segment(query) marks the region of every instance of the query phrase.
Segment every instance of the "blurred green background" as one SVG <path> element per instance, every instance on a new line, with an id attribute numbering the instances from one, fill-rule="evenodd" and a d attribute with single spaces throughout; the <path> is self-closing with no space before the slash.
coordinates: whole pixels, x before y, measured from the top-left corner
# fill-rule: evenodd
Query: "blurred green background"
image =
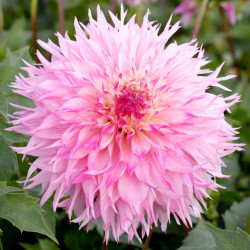
<path id="1" fill-rule="evenodd" d="M 55 33 L 60 30 L 58 10 L 58 0 L 0 0 L 1 5 L 0 16 L 0 249 L 52 250 L 61 249 L 79 250 L 84 249 L 101 249 L 103 232 L 99 225 L 87 233 L 84 229 L 78 231 L 78 225 L 70 224 L 64 210 L 59 209 L 54 214 L 50 200 L 41 209 L 38 204 L 39 189 L 34 189 L 28 192 L 21 189 L 22 185 L 15 182 L 23 179 L 26 175 L 32 157 L 27 156 L 24 161 L 9 148 L 10 145 L 24 146 L 29 139 L 25 136 L 3 130 L 8 127 L 9 118 L 6 114 L 15 112 L 15 108 L 8 105 L 9 102 L 25 105 L 32 106 L 32 102 L 11 92 L 9 85 L 24 65 L 21 58 L 31 63 L 35 63 L 34 22 L 32 27 L 32 19 L 36 20 L 37 38 L 46 42 L 50 39 L 57 44 Z M 237 0 L 231 1 L 236 10 L 236 23 L 233 27 L 226 18 L 222 19 L 219 9 L 219 0 L 209 0 L 198 36 L 199 44 L 205 47 L 205 56 L 212 61 L 208 66 L 213 70 L 225 61 L 221 75 L 238 74 L 238 77 L 223 83 L 234 92 L 241 93 L 242 101 L 233 106 L 231 114 L 226 114 L 227 120 L 235 127 L 240 127 L 240 142 L 245 143 L 244 151 L 234 153 L 223 160 L 229 166 L 224 169 L 224 174 L 231 175 L 229 179 L 218 180 L 218 182 L 227 188 L 216 193 L 210 192 L 212 199 L 207 200 L 208 208 L 204 213 L 202 222 L 194 220 L 194 229 L 190 230 L 186 238 L 186 228 L 177 225 L 173 219 L 167 230 L 167 234 L 156 227 L 150 245 L 150 249 L 221 249 L 249 249 L 250 218 L 249 213 L 250 208 L 249 187 L 250 179 L 249 175 L 250 155 L 250 22 L 250 2 Z M 88 23 L 87 9 L 91 8 L 94 17 L 98 3 L 108 19 L 108 10 L 112 9 L 119 12 L 119 5 L 113 6 L 110 0 L 64 0 L 64 29 L 68 31 L 69 36 L 74 40 L 74 17 L 86 24 Z M 143 15 L 149 7 L 151 14 L 150 19 L 160 22 L 163 28 L 176 7 L 182 1 L 176 0 L 159 0 L 154 3 L 144 4 L 139 8 L 133 8 L 126 6 L 128 13 L 127 20 L 135 13 Z M 197 12 L 186 29 L 182 28 L 175 34 L 170 42 L 175 40 L 180 43 L 189 41 L 195 25 L 197 17 Z M 125 235 L 118 244 L 111 240 L 109 244 L 109 249 L 141 249 L 144 245 L 135 240 L 133 244 L 127 244 Z M 217 94 L 231 95 L 215 87 L 212 91 Z M 180 19 L 180 15 L 173 15 L 173 23 Z M 39 48 L 44 55 L 49 58 L 45 51 Z M 232 51 L 235 57 L 233 60 Z"/>

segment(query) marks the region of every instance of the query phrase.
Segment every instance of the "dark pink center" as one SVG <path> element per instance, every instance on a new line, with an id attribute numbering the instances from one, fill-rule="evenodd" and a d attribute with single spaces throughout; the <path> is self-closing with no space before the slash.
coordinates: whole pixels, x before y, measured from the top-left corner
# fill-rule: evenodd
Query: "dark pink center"
<path id="1" fill-rule="evenodd" d="M 143 91 L 139 91 L 134 89 L 129 86 L 129 87 L 125 86 L 122 90 L 120 94 L 115 97 L 115 112 L 118 117 L 118 119 L 124 117 L 132 118 L 132 114 L 136 119 L 141 119 L 145 116 L 145 112 L 143 112 L 147 107 L 148 106 L 144 103 L 147 102 L 149 98 L 147 93 Z"/>

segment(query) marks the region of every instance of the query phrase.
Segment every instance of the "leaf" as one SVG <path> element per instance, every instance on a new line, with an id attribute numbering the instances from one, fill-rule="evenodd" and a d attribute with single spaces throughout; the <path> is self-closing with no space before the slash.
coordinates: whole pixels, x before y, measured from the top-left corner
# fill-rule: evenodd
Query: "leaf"
<path id="1" fill-rule="evenodd" d="M 248 217 L 250 214 L 250 198 L 246 198 L 240 203 L 234 202 L 230 210 L 227 210 L 223 216 L 224 222 L 225 220 L 225 225 L 226 229 L 231 230 L 236 230 L 238 226 L 240 229 L 245 230 L 247 222 Z"/>
<path id="2" fill-rule="evenodd" d="M 45 225 L 49 228 L 50 228 L 52 233 L 55 234 L 55 230 L 56 222 L 55 214 L 53 210 L 53 205 L 52 201 L 48 200 L 43 206 L 43 211 L 44 209 L 46 213 L 43 213 L 42 215 L 42 219 Z M 30 189 L 29 190 L 29 194 L 33 197 L 35 197 L 39 199 L 40 197 L 41 190 L 41 186 L 37 186 Z"/>
<path id="3" fill-rule="evenodd" d="M 19 168 L 17 166 L 17 160 L 16 155 L 10 147 L 4 140 L 0 138 L 0 181 L 9 180 L 15 168 Z"/>
<path id="4" fill-rule="evenodd" d="M 214 239 L 216 244 L 216 248 L 214 249 L 221 250 L 249 250 L 250 246 L 250 236 L 239 228 L 237 228 L 237 231 L 225 230 L 217 228 L 214 227 L 209 224 L 206 224 L 206 225 L 208 229 L 211 233 Z"/>
<path id="5" fill-rule="evenodd" d="M 97 249 L 99 248 L 95 246 L 99 246 L 103 243 L 101 243 L 101 238 L 96 231 L 90 231 L 87 233 L 86 231 L 82 230 L 74 229 L 76 230 L 71 230 L 65 233 L 64 238 L 64 242 L 67 249 L 81 250 L 82 249 Z"/>
<path id="6" fill-rule="evenodd" d="M 215 242 L 212 235 L 207 228 L 204 223 L 198 223 L 198 224 L 195 228 L 190 231 L 188 235 L 184 240 L 183 245 L 177 250 L 214 250 L 216 246 Z"/>
<path id="7" fill-rule="evenodd" d="M 17 133 L 13 131 L 9 131 L 3 130 L 9 127 L 9 125 L 4 121 L 2 117 L 0 117 L 0 136 L 2 137 L 6 140 L 12 144 L 15 143 L 24 143 L 28 141 L 29 137 L 25 135 Z"/>
<path id="8" fill-rule="evenodd" d="M 8 86 L 11 82 L 15 81 L 15 75 L 16 75 L 21 71 L 20 68 L 21 67 L 25 66 L 22 60 L 23 59 L 30 63 L 32 62 L 32 60 L 29 53 L 29 47 L 25 47 L 23 48 L 18 50 L 14 52 L 13 52 L 8 49 L 7 48 L 7 53 L 5 59 L 0 64 L 0 90 L 4 95 L 8 95 L 13 94 L 12 89 Z M 23 73 L 25 73 L 24 70 Z"/>
<path id="9" fill-rule="evenodd" d="M 10 186 L 6 186 L 2 185 L 4 186 L 0 186 L 0 196 L 3 195 L 4 195 L 11 192 L 11 193 L 20 192 L 26 192 L 21 189 L 16 187 Z"/>
<path id="10" fill-rule="evenodd" d="M 14 94 L 7 96 L 6 98 L 10 104 L 11 103 L 12 103 L 27 107 L 31 107 L 30 108 L 34 107 L 34 104 L 32 100 L 20 95 Z M 21 109 L 17 109 L 9 105 L 8 109 L 8 113 L 12 114 L 13 113 L 18 110 L 19 112 L 20 110 Z"/>
<path id="11" fill-rule="evenodd" d="M 47 239 L 38 239 L 38 243 L 37 244 L 33 244 L 23 243 L 19 242 L 19 246 L 20 245 L 26 250 L 59 250 L 59 249 L 55 243 Z"/>
<path id="12" fill-rule="evenodd" d="M 7 101 L 1 94 L 0 97 L 0 114 L 4 116 L 6 116 L 8 107 Z"/>
<path id="13" fill-rule="evenodd" d="M 0 186 L 0 192 L 3 195 L 0 195 L 0 217 L 1 217 L 11 222 L 11 223 L 22 231 L 26 231 L 35 232 L 43 234 L 47 236 L 57 243 L 54 233 L 54 226 L 53 220 L 54 214 L 49 213 L 40 207 L 38 203 L 39 199 L 30 196 L 27 192 L 17 188 L 13 189 L 13 187 Z M 9 188 L 9 190 L 5 190 Z"/>
<path id="14" fill-rule="evenodd" d="M 43 206 L 42 209 L 46 212 L 41 214 L 42 220 L 45 226 L 50 230 L 53 235 L 55 235 L 55 231 L 56 221 L 55 215 L 56 215 L 54 211 L 53 210 L 52 203 L 51 201 L 47 201 Z"/>
<path id="15" fill-rule="evenodd" d="M 245 123 L 247 124 L 244 124 L 244 126 L 242 126 L 239 130 L 241 136 L 241 140 L 242 139 L 244 143 L 246 143 L 249 148 L 250 146 L 250 136 L 249 138 L 250 130 L 250 125 L 249 123 Z"/>
<path id="16" fill-rule="evenodd" d="M 234 112 L 231 115 L 230 113 L 230 118 L 235 120 L 239 122 L 241 124 L 246 123 L 244 122 L 248 122 L 249 118 L 249 114 L 247 110 L 247 109 L 240 108 L 238 109 Z"/>
<path id="17" fill-rule="evenodd" d="M 13 73 L 13 69 L 12 67 L 5 63 L 0 63 L 0 92 L 1 92 L 6 95 L 7 94 L 12 94 L 12 89 L 8 86 L 13 79 L 14 81 Z"/>
<path id="18" fill-rule="evenodd" d="M 26 32 L 24 31 L 25 25 L 25 20 L 23 19 L 19 19 L 15 21 L 8 32 L 2 40 L 0 44 L 0 49 L 1 51 L 6 49 L 8 47 L 11 51 L 17 50 L 25 46 L 30 38 L 31 35 L 30 32 Z"/>
<path id="19" fill-rule="evenodd" d="M 231 206 L 235 201 L 240 202 L 241 202 L 243 197 L 242 194 L 242 193 L 232 190 L 227 190 L 223 189 L 219 191 L 221 192 L 217 192 L 213 191 L 211 194 L 212 199 L 214 199 L 214 202 L 224 202 L 230 205 Z"/>
<path id="20" fill-rule="evenodd" d="M 4 62 L 5 63 L 6 63 L 12 67 L 14 68 L 18 68 L 25 65 L 24 64 L 22 60 L 22 59 L 26 61 L 31 63 L 32 62 L 32 58 L 30 57 L 29 48 L 30 47 L 26 46 L 24 47 L 19 49 L 19 50 L 12 52 L 11 50 L 7 49 L 6 59 L 5 57 Z"/>
<path id="21" fill-rule="evenodd" d="M 225 187 L 232 189 L 234 184 L 235 184 L 236 180 L 240 173 L 239 158 L 237 154 L 234 154 L 227 157 L 223 158 L 224 163 L 228 166 L 225 168 L 223 168 L 223 174 L 231 176 L 229 177 L 231 178 L 220 179 L 220 181 L 219 183 Z"/>

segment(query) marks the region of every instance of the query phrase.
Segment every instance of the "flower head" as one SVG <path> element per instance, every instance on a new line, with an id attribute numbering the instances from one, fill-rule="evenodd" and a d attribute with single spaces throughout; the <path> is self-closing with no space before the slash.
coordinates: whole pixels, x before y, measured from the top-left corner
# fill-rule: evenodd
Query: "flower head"
<path id="1" fill-rule="evenodd" d="M 229 19 L 231 24 L 234 25 L 235 25 L 236 21 L 236 18 L 235 9 L 231 2 L 229 1 L 223 1 L 220 5 L 225 11 Z"/>
<path id="2" fill-rule="evenodd" d="M 177 6 L 174 12 L 176 14 L 183 14 L 182 19 L 183 26 L 185 27 L 188 25 L 192 18 L 195 12 L 200 5 L 201 2 L 200 2 L 196 0 L 184 0 L 182 3 Z M 229 19 L 231 24 L 234 25 L 236 22 L 235 8 L 234 7 L 230 1 L 222 1 L 220 4 L 220 5 L 225 11 Z"/>
<path id="3" fill-rule="evenodd" d="M 65 207 L 70 218 L 82 227 L 98 219 L 102 225 L 107 241 L 111 231 L 117 241 L 122 233 L 127 233 L 129 242 L 135 236 L 140 239 L 137 229 L 142 224 L 142 237 L 149 232 L 151 225 L 161 223 L 161 229 L 165 231 L 172 213 L 179 224 L 179 218 L 185 224 L 192 225 L 190 215 L 200 217 L 202 210 L 200 202 L 206 207 L 203 197 L 208 197 L 207 189 L 215 190 L 220 186 L 216 182 L 216 177 L 225 177 L 220 169 L 224 166 L 221 157 L 240 149 L 238 144 L 227 142 L 235 140 L 236 131 L 225 121 L 224 112 L 240 99 L 237 93 L 225 98 L 206 91 L 211 86 L 225 88 L 219 82 L 234 76 L 218 77 L 221 66 L 213 72 L 203 68 L 208 62 L 203 56 L 204 52 L 194 41 L 179 45 L 175 42 L 166 45 L 171 36 L 179 29 L 179 22 L 170 27 L 170 19 L 163 32 L 159 34 L 159 25 L 148 20 L 149 11 L 144 17 L 141 27 L 136 24 L 134 16 L 125 23 L 126 13 L 121 5 L 121 19 L 110 13 L 114 26 L 108 23 L 99 7 L 97 11 L 97 20 L 94 20 L 89 11 L 89 24 L 86 26 L 75 20 L 76 40 L 71 40 L 66 34 L 64 38 L 58 33 L 59 47 L 50 41 L 46 43 L 39 41 L 40 45 L 51 54 L 51 61 L 46 60 L 38 51 L 37 55 L 41 63 L 36 67 L 27 63 L 28 77 L 18 76 L 13 86 L 15 92 L 33 100 L 37 107 L 29 108 L 14 105 L 23 110 L 14 114 L 11 130 L 31 136 L 27 146 L 22 148 L 13 148 L 19 153 L 32 155 L 38 158 L 31 164 L 25 184 L 29 183 L 27 189 L 41 184 L 43 196 L 41 200 L 41 206 L 54 194 L 53 207 Z"/>
<path id="4" fill-rule="evenodd" d="M 175 14 L 183 14 L 182 19 L 183 26 L 186 27 L 188 25 L 192 18 L 195 12 L 199 5 L 199 3 L 197 1 L 193 0 L 184 0 L 183 2 L 178 5 L 174 11 Z"/>

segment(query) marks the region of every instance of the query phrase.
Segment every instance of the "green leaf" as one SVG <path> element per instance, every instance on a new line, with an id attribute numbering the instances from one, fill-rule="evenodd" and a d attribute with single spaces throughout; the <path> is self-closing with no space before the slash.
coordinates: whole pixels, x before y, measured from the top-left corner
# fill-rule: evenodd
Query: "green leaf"
<path id="1" fill-rule="evenodd" d="M 20 95 L 16 94 L 13 94 L 6 97 L 6 98 L 10 104 L 11 103 L 12 103 L 27 107 L 31 107 L 30 108 L 34 107 L 34 104 L 32 100 Z M 11 114 L 16 111 L 20 111 L 20 109 L 15 108 L 10 105 L 9 104 L 8 111 Z"/>
<path id="2" fill-rule="evenodd" d="M 55 216 L 56 214 L 53 210 L 52 204 L 54 204 L 50 201 L 48 201 L 43 205 L 42 209 L 46 212 L 41 214 L 41 217 L 44 224 L 50 231 L 54 236 L 55 234 L 56 220 Z"/>
<path id="3" fill-rule="evenodd" d="M 20 192 L 24 193 L 25 191 L 19 188 L 11 186 L 6 186 L 2 185 L 4 186 L 0 186 L 0 196 L 7 194 L 7 193 L 11 193 Z"/>
<path id="4" fill-rule="evenodd" d="M 229 177 L 231 178 L 220 179 L 219 183 L 225 187 L 232 189 L 240 173 L 239 158 L 237 154 L 234 154 L 223 158 L 224 163 L 228 166 L 225 168 L 223 168 L 223 174 L 231 176 Z"/>
<path id="5" fill-rule="evenodd" d="M 99 248 L 95 246 L 99 246 L 103 243 L 101 243 L 101 238 L 96 231 L 90 231 L 87 233 L 86 231 L 82 230 L 74 229 L 76 230 L 71 230 L 65 233 L 64 238 L 63 240 L 67 249 L 81 250 L 82 249 L 97 249 Z"/>
<path id="6" fill-rule="evenodd" d="M 49 200 L 43 205 L 42 209 L 46 211 L 46 213 L 42 214 L 42 219 L 44 223 L 47 227 L 51 229 L 52 233 L 55 234 L 55 228 L 56 222 L 55 213 L 53 210 L 53 202 Z M 29 194 L 33 197 L 35 197 L 39 199 L 40 197 L 41 190 L 41 186 L 37 186 L 30 189 L 29 190 Z"/>
<path id="7" fill-rule="evenodd" d="M 14 77 L 12 76 L 13 72 L 13 68 L 7 64 L 5 63 L 0 63 L 0 92 L 1 92 L 6 95 L 7 94 L 12 94 L 12 91 L 10 87 L 8 86 L 13 79 L 14 81 Z"/>
<path id="8" fill-rule="evenodd" d="M 2 51 L 6 49 L 7 47 L 11 50 L 14 51 L 19 49 L 27 45 L 29 38 L 30 40 L 31 33 L 24 30 L 25 26 L 25 20 L 23 19 L 17 19 L 13 24 L 11 28 L 5 36 L 1 39 L 0 46 L 0 50 Z"/>
<path id="9" fill-rule="evenodd" d="M 221 189 L 220 192 L 215 192 L 214 190 L 211 194 L 212 199 L 214 199 L 214 202 L 224 202 L 230 205 L 231 206 L 235 201 L 237 202 L 241 202 L 243 197 L 241 193 L 234 190 L 226 190 Z"/>
<path id="10" fill-rule="evenodd" d="M 245 123 L 247 124 L 244 124 L 244 126 L 242 126 L 239 130 L 241 136 L 241 140 L 242 139 L 244 143 L 246 143 L 249 148 L 250 146 L 250 136 L 249 138 L 250 130 L 250 125 L 249 123 Z"/>
<path id="11" fill-rule="evenodd" d="M 7 101 L 0 93 L 0 114 L 5 117 L 7 113 L 8 107 Z"/>
<path id="12" fill-rule="evenodd" d="M 177 250 L 214 250 L 216 246 L 215 242 L 212 235 L 208 230 L 204 223 L 198 223 L 198 224 L 195 228 L 190 231 L 188 235 L 184 240 L 183 245 Z"/>
<path id="13" fill-rule="evenodd" d="M 250 236 L 239 228 L 237 228 L 237 231 L 225 230 L 217 228 L 214 227 L 209 224 L 206 224 L 208 229 L 211 233 L 215 241 L 217 250 L 249 250 L 250 246 Z"/>
<path id="14" fill-rule="evenodd" d="M 25 135 L 17 133 L 13 131 L 7 131 L 3 129 L 10 127 L 3 119 L 4 118 L 0 117 L 0 136 L 2 137 L 6 140 L 12 144 L 15 143 L 24 143 L 28 141 L 29 137 Z"/>
<path id="15" fill-rule="evenodd" d="M 59 249 L 55 243 L 47 239 L 38 239 L 38 243 L 36 244 L 21 243 L 20 241 L 19 245 L 20 245 L 26 250 L 59 250 Z"/>
<path id="16" fill-rule="evenodd" d="M 10 147 L 4 140 L 0 138 L 0 181 L 9 180 L 16 167 L 16 169 L 18 168 L 17 164 L 17 160 L 16 155 Z"/>
<path id="17" fill-rule="evenodd" d="M 22 59 L 26 61 L 31 63 L 32 61 L 31 56 L 30 58 L 29 47 L 27 46 L 24 47 L 19 49 L 19 50 L 12 52 L 12 51 L 8 49 L 7 52 L 5 60 L 4 58 L 4 63 L 6 63 L 12 67 L 14 68 L 18 68 L 25 65 L 24 64 L 22 60 Z"/>
<path id="18" fill-rule="evenodd" d="M 245 199 L 240 203 L 234 202 L 230 210 L 225 211 L 227 212 L 223 215 L 224 222 L 225 220 L 225 225 L 226 229 L 231 230 L 236 230 L 238 226 L 240 229 L 245 230 L 247 222 L 248 217 L 250 214 L 250 197 Z"/>
<path id="19" fill-rule="evenodd" d="M 249 114 L 247 110 L 247 109 L 240 108 L 238 109 L 234 112 L 231 115 L 230 113 L 230 118 L 235 120 L 239 122 L 241 124 L 247 122 L 248 122 L 249 118 Z"/>
<path id="20" fill-rule="evenodd" d="M 0 63 L 0 90 L 3 94 L 8 95 L 13 94 L 12 90 L 9 86 L 11 82 L 15 81 L 15 75 L 16 75 L 21 71 L 20 67 L 26 66 L 25 65 L 22 60 L 23 59 L 30 63 L 32 62 L 32 60 L 29 53 L 29 47 L 25 47 L 23 48 L 18 50 L 14 52 L 13 52 L 8 49 L 7 48 L 7 53 L 5 58 L 3 62 Z M 21 73 L 25 73 L 24 71 Z"/>
<path id="21" fill-rule="evenodd" d="M 57 243 L 54 233 L 54 214 L 49 213 L 40 207 L 38 203 L 39 199 L 29 196 L 27 192 L 17 188 L 0 186 L 1 193 L 4 193 L 0 197 L 0 217 L 9 221 L 18 228 L 22 231 L 26 231 L 35 232 L 43 234 L 47 236 Z M 9 190 L 5 190 L 9 188 Z"/>

